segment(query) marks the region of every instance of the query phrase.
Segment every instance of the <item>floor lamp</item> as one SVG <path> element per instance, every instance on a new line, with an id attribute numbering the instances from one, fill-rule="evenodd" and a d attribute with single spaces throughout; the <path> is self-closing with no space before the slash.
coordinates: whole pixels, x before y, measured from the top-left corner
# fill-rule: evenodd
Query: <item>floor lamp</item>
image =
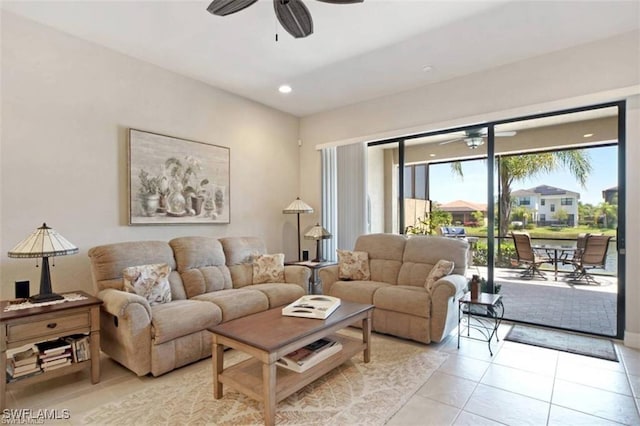
<path id="1" fill-rule="evenodd" d="M 300 214 L 313 213 L 313 208 L 307 204 L 298 197 L 288 206 L 283 210 L 284 214 L 297 214 L 297 230 L 298 252 L 298 261 L 300 261 L 302 257 L 301 254 L 301 248 L 300 225 Z"/>

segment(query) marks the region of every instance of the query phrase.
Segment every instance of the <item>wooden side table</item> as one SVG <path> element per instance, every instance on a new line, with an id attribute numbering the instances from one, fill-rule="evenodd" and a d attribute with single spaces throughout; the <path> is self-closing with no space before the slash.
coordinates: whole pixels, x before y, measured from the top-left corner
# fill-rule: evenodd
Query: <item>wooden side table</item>
<path id="1" fill-rule="evenodd" d="M 322 262 L 304 261 L 299 261 L 297 262 L 287 262 L 286 265 L 295 265 L 304 266 L 311 269 L 311 276 L 309 282 L 308 290 L 307 294 L 318 294 L 316 290 L 320 284 L 320 281 L 318 277 L 318 272 L 320 269 L 328 266 L 337 265 L 337 262 L 329 261 Z"/>
<path id="2" fill-rule="evenodd" d="M 7 384 L 6 378 L 0 381 L 0 410 L 4 410 L 6 406 L 6 391 L 15 385 L 32 384 L 89 368 L 91 369 L 91 380 L 94 385 L 100 381 L 100 307 L 102 301 L 81 291 L 72 292 L 81 295 L 87 298 L 82 300 L 65 302 L 46 306 L 36 306 L 31 308 L 5 311 L 5 307 L 9 306 L 9 301 L 0 301 L 0 372 L 5 375 L 7 364 L 6 350 L 74 334 L 90 334 L 90 361 L 73 363 L 68 366 L 21 379 Z"/>
<path id="3" fill-rule="evenodd" d="M 472 299 L 469 291 L 465 295 L 458 300 L 458 337 L 457 346 L 459 350 L 461 337 L 488 342 L 489 353 L 492 357 L 491 343 L 493 336 L 498 341 L 497 331 L 504 315 L 504 307 L 502 301 L 502 295 L 487 293 L 480 293 L 477 299 Z M 484 337 L 478 338 L 470 335 L 470 329 L 477 330 Z M 466 335 L 462 334 L 466 328 Z M 466 323 L 463 329 L 462 323 Z"/>

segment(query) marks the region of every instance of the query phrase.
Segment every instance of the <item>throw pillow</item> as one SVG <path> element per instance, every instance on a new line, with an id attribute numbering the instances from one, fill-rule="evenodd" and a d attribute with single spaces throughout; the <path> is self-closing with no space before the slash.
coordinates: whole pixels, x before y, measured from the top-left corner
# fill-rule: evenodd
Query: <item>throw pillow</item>
<path id="1" fill-rule="evenodd" d="M 359 280 L 366 281 L 370 280 L 370 274 L 368 252 L 350 251 L 337 249 L 339 268 L 339 278 L 343 280 Z"/>
<path id="2" fill-rule="evenodd" d="M 425 286 L 426 290 L 430 292 L 434 283 L 443 277 L 450 274 L 454 268 L 454 262 L 446 260 L 439 260 L 434 266 L 429 273 L 427 277 L 425 282 Z"/>
<path id="3" fill-rule="evenodd" d="M 137 294 L 147 299 L 151 305 L 166 303 L 171 301 L 171 290 L 168 278 L 171 271 L 170 265 L 166 264 L 153 264 L 128 267 L 123 270 L 123 275 L 124 287 L 126 291 Z"/>
<path id="4" fill-rule="evenodd" d="M 284 254 L 281 253 L 277 254 L 266 254 L 255 256 L 253 260 L 253 284 L 270 283 L 281 283 L 285 282 L 284 263 Z"/>

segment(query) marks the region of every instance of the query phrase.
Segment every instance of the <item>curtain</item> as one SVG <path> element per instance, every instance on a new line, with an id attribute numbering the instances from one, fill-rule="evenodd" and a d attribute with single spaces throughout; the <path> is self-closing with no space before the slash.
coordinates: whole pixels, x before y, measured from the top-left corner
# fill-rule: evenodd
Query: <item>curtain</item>
<path id="1" fill-rule="evenodd" d="M 366 151 L 367 147 L 365 143 L 357 143 L 338 147 L 324 148 L 322 152 L 322 168 L 323 226 L 331 232 L 333 237 L 325 242 L 325 252 L 327 259 L 336 259 L 335 250 L 340 249 L 353 250 L 357 237 L 367 232 L 367 189 L 366 182 L 367 164 Z"/>

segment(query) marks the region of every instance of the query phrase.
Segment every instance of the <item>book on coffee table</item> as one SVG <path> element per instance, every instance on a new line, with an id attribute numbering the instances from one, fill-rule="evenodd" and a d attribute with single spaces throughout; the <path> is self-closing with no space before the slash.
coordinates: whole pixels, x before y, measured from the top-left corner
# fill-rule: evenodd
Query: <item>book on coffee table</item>
<path id="1" fill-rule="evenodd" d="M 282 310 L 282 314 L 286 316 L 293 316 L 320 319 L 325 319 L 340 306 L 340 299 L 335 297 L 323 295 L 307 295 L 300 298 L 294 302 L 286 306 Z"/>
<path id="2" fill-rule="evenodd" d="M 321 361 L 342 350 L 342 345 L 339 341 L 328 338 L 322 338 L 288 354 L 276 361 L 277 366 L 283 367 L 296 372 L 303 372 L 317 364 Z"/>

